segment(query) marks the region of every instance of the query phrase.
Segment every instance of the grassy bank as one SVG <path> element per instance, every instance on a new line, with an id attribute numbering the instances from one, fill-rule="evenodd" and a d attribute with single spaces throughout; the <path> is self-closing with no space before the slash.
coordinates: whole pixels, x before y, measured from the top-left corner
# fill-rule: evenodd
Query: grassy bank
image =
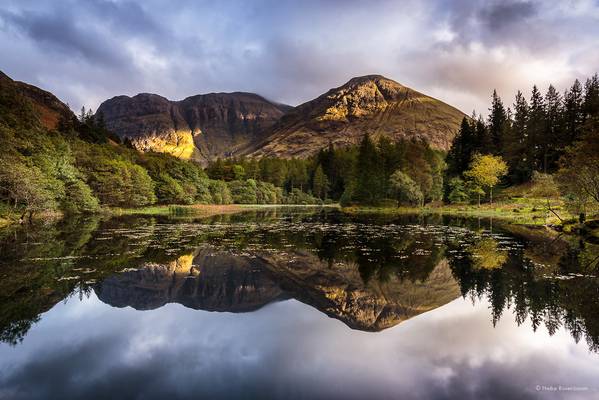
<path id="1" fill-rule="evenodd" d="M 320 205 L 270 204 L 266 205 L 256 204 L 234 204 L 224 205 L 196 204 L 194 205 L 157 205 L 135 208 L 103 207 L 97 214 L 108 216 L 137 215 L 154 216 L 177 216 L 208 217 L 216 215 L 232 214 L 250 210 L 274 208 L 335 208 L 339 206 L 335 204 Z M 19 224 L 20 215 L 14 212 L 10 208 L 6 208 L 0 215 L 0 228 L 15 224 Z M 57 220 L 63 217 L 62 213 L 52 212 L 42 212 L 34 214 L 33 220 L 37 221 L 44 220 Z"/>
<path id="2" fill-rule="evenodd" d="M 546 199 L 516 198 L 509 201 L 498 202 L 491 204 L 487 203 L 479 205 L 460 204 L 444 205 L 440 204 L 436 205 L 427 205 L 423 207 L 347 207 L 342 210 L 352 213 L 376 213 L 399 214 L 411 214 L 418 213 L 463 216 L 467 217 L 494 218 L 505 220 L 515 224 L 530 225 L 560 225 L 562 222 L 557 216 L 547 209 Z M 551 208 L 565 221 L 571 220 L 574 217 L 566 211 L 561 203 L 553 202 Z"/>
<path id="3" fill-rule="evenodd" d="M 103 209 L 102 213 L 113 215 L 185 215 L 200 216 L 198 217 L 237 213 L 248 209 L 249 207 L 242 205 L 233 204 L 227 205 L 213 205 L 197 204 L 195 205 L 160 205 L 136 208 L 107 208 Z"/>

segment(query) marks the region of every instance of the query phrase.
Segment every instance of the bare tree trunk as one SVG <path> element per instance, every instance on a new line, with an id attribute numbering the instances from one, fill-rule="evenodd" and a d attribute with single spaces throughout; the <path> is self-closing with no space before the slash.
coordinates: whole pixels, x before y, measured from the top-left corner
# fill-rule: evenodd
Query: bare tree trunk
<path id="1" fill-rule="evenodd" d="M 490 204 L 493 204 L 493 187 L 490 187 Z"/>
<path id="2" fill-rule="evenodd" d="M 555 215 L 560 221 L 561 222 L 563 222 L 563 220 L 552 208 L 548 196 L 546 199 L 547 203 L 547 207 L 549 211 Z"/>

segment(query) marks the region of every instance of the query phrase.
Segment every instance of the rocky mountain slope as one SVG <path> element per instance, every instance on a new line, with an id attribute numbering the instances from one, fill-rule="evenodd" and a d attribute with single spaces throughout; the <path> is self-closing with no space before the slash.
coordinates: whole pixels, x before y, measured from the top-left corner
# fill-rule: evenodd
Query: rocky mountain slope
<path id="1" fill-rule="evenodd" d="M 266 136 L 267 130 L 291 107 L 273 103 L 253 93 L 234 92 L 236 93 L 214 93 L 189 97 L 181 101 L 171 101 L 158 95 L 143 93 L 133 97 L 117 96 L 102 103 L 96 112 L 102 115 L 108 129 L 124 139 L 128 138 L 135 147 L 143 152 L 151 150 L 170 153 L 181 158 L 202 161 L 234 154 L 237 149 L 262 140 Z"/>
<path id="2" fill-rule="evenodd" d="M 330 143 L 336 146 L 346 146 L 358 143 L 366 132 L 375 138 L 382 136 L 395 140 L 406 138 L 422 139 L 427 142 L 434 148 L 448 150 L 465 114 L 455 108 L 379 75 L 370 75 L 354 78 L 338 88 L 333 89 L 313 100 L 296 107 L 289 112 L 274 126 L 269 136 L 263 142 L 244 148 L 241 153 L 256 156 L 305 157 L 315 153 Z"/>
<path id="3" fill-rule="evenodd" d="M 15 102 L 21 100 L 15 97 L 16 96 L 26 100 L 32 107 L 33 114 L 37 117 L 44 128 L 52 130 L 57 128 L 59 122 L 62 118 L 67 119 L 75 118 L 75 116 L 68 106 L 51 93 L 29 84 L 22 82 L 13 80 L 0 70 L 0 90 L 7 101 Z"/>

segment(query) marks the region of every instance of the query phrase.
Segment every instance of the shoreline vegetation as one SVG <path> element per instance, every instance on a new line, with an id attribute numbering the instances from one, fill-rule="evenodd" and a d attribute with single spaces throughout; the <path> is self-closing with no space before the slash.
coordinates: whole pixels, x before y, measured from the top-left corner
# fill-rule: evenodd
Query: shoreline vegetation
<path id="1" fill-rule="evenodd" d="M 548 233 L 564 233 L 570 235 L 577 235 L 593 241 L 599 240 L 599 216 L 595 216 L 585 222 L 581 222 L 562 208 L 562 204 L 553 204 L 552 209 L 561 212 L 562 221 L 548 210 L 544 199 L 519 199 L 491 203 L 477 204 L 428 204 L 424 206 L 362 206 L 358 205 L 350 206 L 342 206 L 337 203 L 323 204 L 234 204 L 221 205 L 205 204 L 182 205 L 178 204 L 160 205 L 132 208 L 105 207 L 93 214 L 113 217 L 126 215 L 188 217 L 195 217 L 200 218 L 239 213 L 255 210 L 283 208 L 318 208 L 337 209 L 349 214 L 418 215 L 437 215 L 495 220 L 503 225 L 517 226 L 537 229 L 541 228 Z M 38 213 L 33 220 L 40 221 L 57 221 L 66 216 L 61 213 L 57 212 Z M 11 216 L 0 218 L 0 229 L 19 224 L 19 216 L 15 214 Z"/>
<path id="2" fill-rule="evenodd" d="M 543 225 L 557 231 L 597 237 L 599 210 L 599 75 L 587 79 L 584 88 L 578 80 L 562 97 L 551 85 L 544 97 L 535 86 L 529 103 L 519 91 L 512 113 L 494 91 L 489 117 L 465 117 L 448 151 L 433 147 L 425 140 L 414 138 L 394 141 L 385 136 L 364 134 L 361 141 L 351 146 L 329 146 L 306 158 L 251 157 L 247 156 L 217 159 L 203 165 L 163 153 L 138 151 L 107 128 L 103 115 L 83 108 L 78 118 L 65 107 L 53 127 L 43 126 L 38 110 L 17 84 L 8 78 L 0 79 L 0 201 L 0 225 L 88 214 L 121 215 L 125 214 L 201 216 L 237 212 L 247 208 L 338 204 L 347 212 L 372 212 L 392 214 L 438 214 L 501 219 L 522 225 Z"/>

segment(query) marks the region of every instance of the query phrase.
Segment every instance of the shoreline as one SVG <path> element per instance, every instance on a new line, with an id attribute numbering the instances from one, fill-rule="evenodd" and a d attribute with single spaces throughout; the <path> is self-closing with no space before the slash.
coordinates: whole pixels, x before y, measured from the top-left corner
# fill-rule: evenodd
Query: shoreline
<path id="1" fill-rule="evenodd" d="M 420 215 L 441 215 L 472 218 L 488 218 L 517 226 L 544 227 L 556 232 L 561 232 L 574 235 L 580 235 L 579 231 L 585 224 L 580 224 L 568 214 L 562 210 L 563 216 L 561 221 L 547 210 L 530 204 L 525 205 L 515 202 L 504 203 L 484 204 L 479 207 L 475 205 L 431 205 L 422 207 L 358 206 L 349 206 L 343 207 L 336 203 L 330 204 L 309 205 L 295 204 L 234 204 L 222 205 L 204 204 L 182 205 L 173 204 L 165 205 L 158 205 L 136 208 L 103 208 L 99 212 L 90 214 L 109 216 L 140 215 L 209 217 L 219 215 L 234 214 L 253 210 L 283 208 L 316 208 L 338 209 L 345 213 L 352 214 Z M 59 220 L 66 215 L 54 212 L 47 212 L 34 215 L 34 221 L 46 221 Z M 0 230 L 12 226 L 19 225 L 19 220 L 13 216 L 9 215 L 0 217 Z M 598 223 L 598 216 L 589 216 L 587 223 Z M 594 226 L 589 236 L 599 236 Z"/>
<path id="2" fill-rule="evenodd" d="M 467 205 L 446 205 L 438 206 L 408 207 L 404 206 L 398 207 L 390 207 L 386 206 L 380 207 L 359 206 L 343 207 L 342 210 L 349 213 L 374 213 L 394 215 L 411 214 L 436 215 L 442 215 L 462 217 L 481 218 L 489 218 L 501 220 L 518 225 L 543 226 L 556 225 L 561 225 L 562 221 L 547 211 L 542 209 L 526 210 L 520 207 L 515 203 L 498 203 L 496 204 L 485 204 L 480 207 Z M 572 216 L 564 215 L 563 222 L 570 220 Z"/>
<path id="3" fill-rule="evenodd" d="M 291 204 L 229 204 L 225 205 L 203 204 L 182 205 L 178 204 L 169 204 L 165 205 L 156 205 L 134 208 L 105 207 L 96 212 L 85 214 L 76 214 L 84 216 L 86 215 L 113 216 L 135 215 L 177 216 L 210 217 L 212 216 L 234 214 L 252 210 L 282 208 L 339 208 L 338 204 L 313 205 Z M 33 222 L 46 221 L 56 221 L 69 216 L 59 212 L 52 211 L 34 214 Z M 0 229 L 21 225 L 17 215 L 10 215 L 0 216 Z M 27 219 L 22 225 L 28 225 Z"/>

